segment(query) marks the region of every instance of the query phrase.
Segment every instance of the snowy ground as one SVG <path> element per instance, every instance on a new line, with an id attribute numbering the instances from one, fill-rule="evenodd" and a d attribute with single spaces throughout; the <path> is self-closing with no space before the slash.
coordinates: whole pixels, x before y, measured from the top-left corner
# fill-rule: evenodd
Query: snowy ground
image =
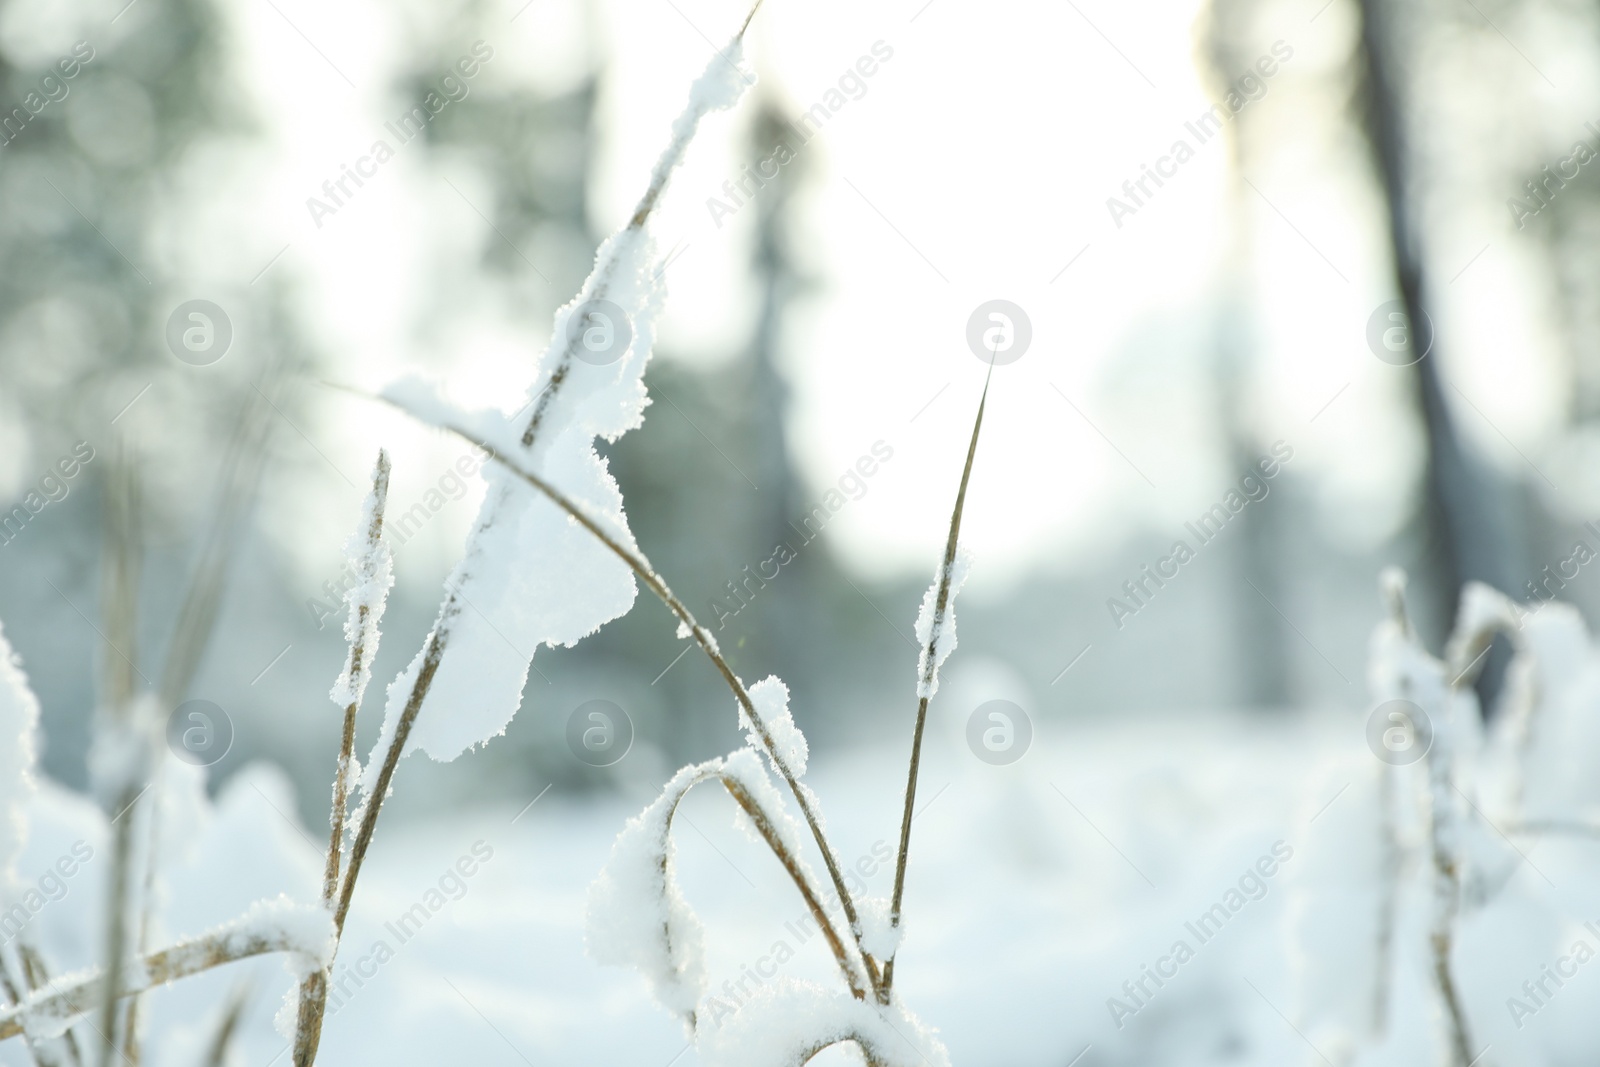
<path id="1" fill-rule="evenodd" d="M 1325 988 L 1356 1002 L 1369 990 L 1370 888 L 1345 854 L 1373 824 L 1375 774 L 1358 713 L 1293 721 L 1186 716 L 1109 728 L 1046 724 L 1021 763 L 993 768 L 970 756 L 956 722 L 933 723 L 907 899 L 909 922 L 898 987 L 912 1011 L 942 1033 L 957 1064 L 1078 1065 L 1341 1062 L 1343 1044 Z M 323 1063 L 397 1062 L 695 1064 L 697 1054 L 633 972 L 595 966 L 583 949 L 584 896 L 622 824 L 647 798 L 576 799 L 550 793 L 519 814 L 517 806 L 450 813 L 435 822 L 381 825 L 335 973 L 349 992 L 325 1028 Z M 1504 1001 L 1586 934 L 1577 924 L 1600 915 L 1592 843 L 1529 844 L 1493 908 L 1464 919 L 1458 972 L 1489 1063 L 1578 1063 L 1584 1025 L 1600 1002 L 1600 967 L 1583 970 L 1517 1031 Z M 679 879 L 707 928 L 713 992 L 725 982 L 733 1005 L 766 974 L 838 983 L 820 936 L 805 936 L 804 907 L 767 852 L 734 827 L 729 798 L 705 789 L 690 796 L 677 829 Z M 292 821 L 288 786 L 271 767 L 240 773 L 189 835 L 188 869 L 171 871 L 167 935 L 191 934 L 238 914 L 262 895 L 314 900 L 324 832 Z M 150 1065 L 195 1064 L 230 990 L 248 982 L 250 1004 L 233 1063 L 262 1066 L 288 1058 L 271 1018 L 291 982 L 280 961 L 267 958 L 191 979 L 149 997 Z M 88 964 L 95 951 L 106 851 L 101 820 L 84 800 L 45 787 L 19 874 L 33 881 L 82 839 L 95 853 L 32 920 L 57 970 Z M 900 788 L 899 752 L 820 756 L 810 774 L 841 852 L 873 893 L 887 894 Z M 1433 1062 L 1433 1011 L 1421 978 L 1423 885 L 1413 865 L 1396 940 L 1402 965 L 1387 1063 Z M 1203 944 L 1190 927 L 1233 888 L 1246 900 Z M 1149 965 L 1177 973 L 1136 1000 L 1124 991 Z M 1142 1005 L 1118 1027 L 1107 999 Z M 0 1044 L 0 1064 L 25 1063 L 20 1044 Z M 1169 953 L 1180 939 L 1194 952 L 1179 963 Z M 419 903 L 427 919 L 399 923 Z"/>

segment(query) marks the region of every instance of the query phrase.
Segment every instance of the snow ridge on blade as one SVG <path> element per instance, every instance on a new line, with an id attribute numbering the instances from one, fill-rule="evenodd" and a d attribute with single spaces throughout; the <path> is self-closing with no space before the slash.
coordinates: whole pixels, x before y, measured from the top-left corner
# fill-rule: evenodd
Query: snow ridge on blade
<path id="1" fill-rule="evenodd" d="M 712 57 L 672 130 L 672 139 L 653 170 L 649 186 L 629 224 L 601 245 L 592 272 L 573 300 L 556 312 L 551 342 L 541 358 L 525 403 L 515 413 L 479 413 L 463 418 L 412 380 L 390 388 L 388 397 L 430 423 L 468 429 L 495 450 L 519 454 L 522 463 L 616 533 L 618 541 L 632 548 L 619 488 L 593 446 L 597 437 L 612 441 L 641 424 L 648 398 L 643 379 L 664 294 L 656 246 L 648 228 L 649 216 L 706 114 L 733 106 L 755 78 L 744 65 L 740 41 Z M 555 505 L 498 464 L 484 469 L 488 489 L 461 560 L 446 582 L 446 595 L 431 638 L 439 663 L 405 746 L 446 762 L 504 732 L 519 706 L 533 656 L 540 645 L 572 645 L 632 608 L 637 590 L 630 568 Z M 389 687 L 382 730 L 361 783 L 370 793 L 421 668 L 421 653 Z"/>

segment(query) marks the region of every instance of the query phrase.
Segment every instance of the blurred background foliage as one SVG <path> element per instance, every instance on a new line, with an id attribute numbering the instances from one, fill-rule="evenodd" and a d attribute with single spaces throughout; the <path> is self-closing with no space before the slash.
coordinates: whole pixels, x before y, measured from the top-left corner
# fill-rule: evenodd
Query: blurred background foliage
<path id="1" fill-rule="evenodd" d="M 271 148 L 260 100 L 237 69 L 219 6 L 202 0 L 139 0 L 122 13 L 93 11 L 93 60 L 0 151 L 0 490 L 10 508 L 80 439 L 104 458 L 120 440 L 142 471 L 146 555 L 135 662 L 159 665 L 188 573 L 220 493 L 218 458 L 249 404 L 273 408 L 260 501 L 235 546 L 222 613 L 191 694 L 218 702 L 236 720 L 237 740 L 216 779 L 257 757 L 283 762 L 299 784 L 303 812 L 324 804 L 337 722 L 325 695 L 343 656 L 342 640 L 307 607 L 337 574 L 339 548 L 356 516 L 352 494 L 336 522 L 301 498 L 307 481 L 359 482 L 366 461 L 325 455 L 338 412 L 323 382 L 349 378 L 339 353 L 304 312 L 292 256 L 226 292 L 238 352 L 198 375 L 174 361 L 161 339 L 170 309 L 205 287 L 218 230 L 194 221 L 250 211 L 236 170 Z M 974 686 L 1023 695 L 1041 721 L 1192 707 L 1287 708 L 1364 702 L 1361 666 L 1379 566 L 1398 561 L 1429 589 L 1423 624 L 1436 641 L 1464 572 L 1444 547 L 1485 532 L 1463 515 L 1491 516 L 1505 536 L 1493 548 L 1498 581 L 1516 596 L 1571 550 L 1600 493 L 1554 495 L 1541 467 L 1591 475 L 1600 446 L 1600 166 L 1586 166 L 1515 236 L 1538 267 L 1559 344 L 1565 422 L 1550 428 L 1538 461 L 1483 454 L 1478 438 L 1425 417 L 1421 370 L 1411 385 L 1410 433 L 1429 439 L 1425 466 L 1403 476 L 1406 518 L 1376 544 L 1330 530 L 1312 475 L 1290 462 L 1270 493 L 1123 631 L 1108 627 L 1106 598 L 1169 546 L 1175 531 L 1161 524 L 1106 535 L 992 596 L 962 602 L 960 639 Z M 810 243 L 826 150 L 808 149 L 759 192 L 740 237 L 748 329 L 733 358 L 708 367 L 662 343 L 648 377 L 654 401 L 643 427 L 603 449 L 622 487 L 637 541 L 704 621 L 778 544 L 801 545 L 804 521 L 832 487 L 804 473 L 792 423 L 803 317 L 831 280 Z M 488 76 L 431 122 L 408 165 L 473 178 L 456 192 L 488 226 L 466 272 L 441 263 L 419 286 L 406 328 L 448 381 L 457 310 L 498 293 L 520 329 L 537 338 L 586 274 L 603 231 L 592 202 L 609 60 L 591 45 L 580 75 L 554 87 Z M 725 750 L 734 740 L 734 711 L 716 679 L 675 638 L 666 613 L 643 597 L 636 611 L 572 650 L 539 651 L 519 718 L 466 772 L 408 765 L 429 786 L 402 791 L 401 808 L 475 797 L 659 783 L 676 764 Z M 1600 51 L 1595 5 L 1558 0 L 1455 9 L 1368 0 L 1397 56 L 1395 95 L 1375 101 L 1360 38 L 1352 35 L 1347 62 L 1318 76 L 1343 108 L 1301 134 L 1355 161 L 1374 203 L 1384 196 L 1372 110 L 1387 108 L 1397 130 L 1402 204 L 1425 243 L 1457 206 L 1433 188 L 1444 153 L 1501 199 L 1569 150 L 1533 136 L 1467 139 L 1436 74 L 1479 62 L 1487 79 L 1534 78 L 1501 44 L 1499 25 L 1537 23 L 1571 53 L 1563 62 L 1592 64 Z M 716 635 L 747 680 L 778 673 L 799 693 L 797 716 L 818 748 L 906 733 L 916 652 L 909 634 L 925 574 L 853 574 L 828 534 L 803 547 Z M 97 457 L 0 552 L 0 613 L 45 702 L 48 772 L 81 787 L 89 719 L 106 650 L 99 620 L 104 461 Z M 1259 328 L 1260 206 L 1246 177 L 1260 158 L 1286 151 L 1283 114 L 1261 106 L 1228 127 L 1233 179 L 1223 200 L 1230 242 L 1204 292 L 1203 393 L 1180 396 L 1227 469 L 1244 470 L 1273 444 L 1252 408 L 1264 368 L 1288 358 Z M 496 5 L 397 7 L 387 97 L 402 112 L 507 15 Z M 1213 98 L 1273 42 L 1273 0 L 1209 0 L 1193 20 L 1193 62 Z M 636 754 L 608 771 L 580 765 L 561 742 L 567 713 L 594 696 L 617 701 L 637 725 Z M 439 576 L 403 553 L 378 673 L 388 678 L 413 654 L 436 609 Z M 19 104 L 76 39 L 65 25 L 23 34 L 16 0 L 0 40 L 0 91 Z M 753 165 L 794 137 L 795 101 L 763 85 L 746 103 L 735 155 Z M 1127 332 L 1128 392 L 1190 322 L 1152 318 Z M 1470 507 L 1442 510 L 1431 480 L 1454 449 L 1470 476 Z M 1073 456 L 1029 455 L 1042 494 Z M 1599 605 L 1588 574 L 1560 591 L 1588 610 Z M 1457 394 L 1438 385 L 1457 425 L 1475 417 Z M 1449 283 L 1422 250 L 1434 299 Z M 376 688 L 363 723 L 363 746 L 376 730 Z M 955 388 L 941 402 L 971 409 L 977 397 Z M 1426 307 L 1449 339 L 1447 303 Z M 929 494 L 953 499 L 954 469 Z"/>

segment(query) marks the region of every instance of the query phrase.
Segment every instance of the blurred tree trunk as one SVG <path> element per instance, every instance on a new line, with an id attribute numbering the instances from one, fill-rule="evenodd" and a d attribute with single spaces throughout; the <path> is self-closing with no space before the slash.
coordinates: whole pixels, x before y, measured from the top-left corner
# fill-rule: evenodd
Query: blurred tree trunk
<path id="1" fill-rule="evenodd" d="M 1254 326 L 1250 273 L 1252 242 L 1244 177 L 1249 157 L 1248 137 L 1256 112 L 1246 108 L 1226 130 L 1231 157 L 1231 178 L 1227 204 L 1229 240 L 1220 264 L 1221 282 L 1213 335 L 1218 423 L 1225 440 L 1224 453 L 1233 479 L 1252 469 L 1264 450 L 1249 423 L 1248 384 L 1260 349 Z M 1289 648 L 1282 621 L 1272 606 L 1281 603 L 1280 576 L 1284 545 L 1278 515 L 1282 503 L 1247 508 L 1239 517 L 1240 536 L 1231 547 L 1240 582 L 1232 597 L 1240 702 L 1249 707 L 1284 708 L 1290 703 Z M 1231 90 L 1232 80 L 1248 69 L 1263 50 L 1255 47 L 1249 24 L 1260 7 L 1260 0 L 1213 0 L 1207 15 L 1202 54 L 1213 92 L 1221 95 Z"/>
<path id="2" fill-rule="evenodd" d="M 1440 621 L 1446 630 L 1454 619 L 1463 583 L 1474 579 L 1510 592 L 1505 533 L 1491 498 L 1493 490 L 1486 474 L 1469 459 L 1456 432 L 1445 395 L 1435 343 L 1414 365 L 1417 395 L 1427 440 L 1425 535 Z M 1399 56 L 1401 49 L 1393 7 L 1384 0 L 1361 0 L 1361 54 L 1365 66 L 1366 129 L 1385 192 L 1395 275 L 1411 339 L 1434 339 L 1428 309 L 1430 303 L 1418 207 L 1407 197 L 1412 161 L 1408 156 L 1404 91 Z M 1496 691 L 1504 670 L 1503 649 L 1493 654 L 1478 682 L 1480 699 Z"/>

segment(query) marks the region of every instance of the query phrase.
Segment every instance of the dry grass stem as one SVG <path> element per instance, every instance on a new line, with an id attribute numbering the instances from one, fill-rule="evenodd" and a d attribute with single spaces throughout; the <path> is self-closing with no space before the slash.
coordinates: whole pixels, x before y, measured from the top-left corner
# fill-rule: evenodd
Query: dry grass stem
<path id="1" fill-rule="evenodd" d="M 321 900 L 324 908 L 332 913 L 339 890 L 339 878 L 348 805 L 358 703 L 351 700 L 344 709 L 341 739 L 332 794 L 329 843 L 325 866 Z M 324 1017 L 328 984 L 332 963 L 308 977 L 301 985 L 293 1057 L 295 1067 L 309 1067 L 315 1060 Z M 391 467 L 387 452 L 380 450 L 375 465 L 372 491 L 374 504 L 370 523 L 365 533 L 368 558 L 376 554 L 381 542 Z M 370 606 L 364 601 L 357 603 L 358 624 L 350 638 L 347 667 L 352 681 L 363 671 L 370 671 L 370 652 L 363 643 Z M 335 952 L 343 927 L 343 912 L 335 922 Z"/>
<path id="2" fill-rule="evenodd" d="M 876 989 L 880 977 L 870 956 L 861 948 L 859 915 L 831 847 L 807 795 L 776 746 L 768 728 L 745 687 L 720 652 L 715 640 L 640 553 L 623 545 L 562 492 L 522 466 L 519 457 L 505 456 L 470 431 L 451 425 L 439 426 L 490 454 L 494 459 L 562 509 L 630 567 L 634 574 L 675 615 L 722 676 L 754 728 L 769 758 L 787 785 L 817 843 L 851 929 L 862 964 Z M 382 798 L 438 662 L 442 627 L 436 626 L 415 685 L 401 718 L 372 796 L 373 803 Z M 363 833 L 374 820 L 375 810 L 363 821 Z M 352 851 L 352 872 L 362 843 L 358 837 L 357 850 Z M 350 880 L 346 878 L 346 898 L 340 904 L 346 907 Z"/>
<path id="3" fill-rule="evenodd" d="M 921 681 L 924 686 L 931 682 L 937 667 L 935 648 L 949 604 L 949 594 L 965 501 L 980 435 L 989 384 L 993 368 L 991 364 L 977 411 L 955 503 L 953 508 L 940 572 L 934 619 L 927 646 L 923 651 L 926 667 Z M 920 756 L 930 698 L 922 695 L 918 702 L 905 792 L 900 837 L 890 909 L 891 928 L 898 929 L 901 920 L 903 896 L 917 783 L 920 769 Z M 881 1003 L 888 1004 L 892 986 L 895 961 L 892 955 L 884 964 L 878 995 Z"/>

